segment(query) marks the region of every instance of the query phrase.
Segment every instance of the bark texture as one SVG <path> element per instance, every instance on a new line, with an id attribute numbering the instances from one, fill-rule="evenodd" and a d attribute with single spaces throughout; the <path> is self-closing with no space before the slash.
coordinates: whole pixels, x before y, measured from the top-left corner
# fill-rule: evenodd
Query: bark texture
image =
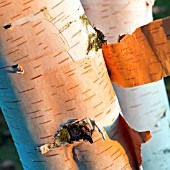
<path id="1" fill-rule="evenodd" d="M 106 69 L 101 50 L 97 52 L 93 50 L 87 54 L 88 40 L 88 28 L 81 16 L 85 14 L 79 0 L 58 0 L 54 1 L 48 0 L 20 1 L 22 0 L 9 1 L 4 1 L 0 0 L 0 33 L 0 101 L 0 105 L 11 132 L 23 166 L 27 170 L 34 170 L 79 169 L 89 169 L 93 170 L 98 169 L 133 169 L 137 170 L 141 164 L 140 148 L 141 144 L 150 138 L 149 132 L 143 133 L 138 133 L 130 128 L 120 115 L 120 108 Z M 106 141 L 102 140 L 101 135 L 96 132 L 93 137 L 95 142 L 92 145 L 86 142 L 76 146 L 73 145 L 57 148 L 45 155 L 41 155 L 37 150 L 37 146 L 44 144 L 49 142 L 61 124 L 65 123 L 70 119 L 84 118 L 89 117 L 95 120 L 99 126 L 106 129 Z M 17 63 L 24 70 L 25 74 L 19 74 L 15 71 Z M 129 127 L 118 131 L 122 126 Z M 135 140 L 130 137 L 136 135 Z M 107 133 L 112 136 L 108 137 Z"/>
<path id="2" fill-rule="evenodd" d="M 124 116 L 133 127 L 138 130 L 151 130 L 152 134 L 152 139 L 146 144 L 142 148 L 143 155 L 144 161 L 143 165 L 146 170 L 154 169 L 159 170 L 169 169 L 169 164 L 163 162 L 169 162 L 169 153 L 168 151 L 170 147 L 169 126 L 169 108 L 165 86 L 163 80 L 160 81 L 137 87 L 125 89 L 113 84 L 116 93 Z M 87 15 L 92 23 L 105 34 L 108 40 L 108 44 L 112 44 L 117 42 L 119 35 L 127 34 L 128 33 L 132 33 L 136 28 L 146 24 L 152 21 L 152 7 L 155 0 L 147 0 L 145 1 L 141 0 L 137 1 L 133 0 L 120 0 L 113 1 L 109 0 L 103 1 L 104 0 L 97 1 L 85 0 L 81 0 Z"/>

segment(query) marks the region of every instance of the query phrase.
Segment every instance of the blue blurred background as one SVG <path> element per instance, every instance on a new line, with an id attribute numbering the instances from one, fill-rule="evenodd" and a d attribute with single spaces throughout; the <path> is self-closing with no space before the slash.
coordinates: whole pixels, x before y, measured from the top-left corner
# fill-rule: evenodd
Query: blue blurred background
<path id="1" fill-rule="evenodd" d="M 12 140 L 11 135 L 9 131 L 1 111 L 0 112 L 0 170 L 21 170 L 23 169 L 20 163 L 20 161 L 14 145 Z M 153 8 L 154 15 L 154 19 L 157 19 L 162 18 L 168 16 L 170 16 L 170 0 L 157 0 L 154 7 Z M 168 96 L 170 102 L 170 78 L 166 78 L 165 80 L 167 91 Z"/>

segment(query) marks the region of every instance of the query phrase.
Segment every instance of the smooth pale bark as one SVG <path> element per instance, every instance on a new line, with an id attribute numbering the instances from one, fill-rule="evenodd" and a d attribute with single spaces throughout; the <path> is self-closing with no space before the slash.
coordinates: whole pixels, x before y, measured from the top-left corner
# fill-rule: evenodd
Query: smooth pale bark
<path id="1" fill-rule="evenodd" d="M 42 170 L 46 169 L 51 170 L 62 169 L 66 170 L 71 169 L 81 169 L 96 170 L 109 168 L 118 170 L 127 169 L 138 169 L 141 164 L 140 148 L 141 144 L 150 138 L 149 133 L 138 133 L 131 129 L 120 115 L 120 108 L 107 73 L 101 50 L 97 52 L 91 50 L 87 56 L 88 38 L 89 33 L 94 30 L 86 26 L 80 17 L 84 12 L 79 0 L 58 0 L 54 1 L 50 0 L 42 0 L 26 1 L 16 0 L 14 1 L 0 1 L 0 33 L 0 103 L 3 112 L 19 154 L 24 169 L 29 170 Z M 42 155 L 37 151 L 37 147 L 50 141 L 61 124 L 65 123 L 71 119 L 84 118 L 89 117 L 95 120 L 100 127 L 106 129 L 106 141 L 104 141 L 99 133 L 95 132 L 93 136 L 94 144 L 84 142 L 75 146 L 72 144 L 67 147 L 59 147 L 44 155 Z M 18 74 L 11 66 L 18 64 L 23 67 L 25 74 Z"/>
<path id="2" fill-rule="evenodd" d="M 152 138 L 147 144 L 142 147 L 144 161 L 143 165 L 146 170 L 154 169 L 157 170 L 163 170 L 170 167 L 168 163 L 165 163 L 170 161 L 169 152 L 170 145 L 169 128 L 169 109 L 167 97 L 163 80 L 153 83 L 133 88 L 126 89 L 122 88 L 115 84 L 113 85 L 115 90 L 118 97 L 121 108 L 124 115 L 128 121 L 135 129 L 140 130 L 151 130 L 152 134 Z M 106 1 L 102 0 L 97 1 L 85 0 L 81 0 L 84 7 L 87 15 L 92 23 L 105 34 L 108 40 L 108 43 L 113 43 L 117 42 L 118 36 L 128 33 L 132 33 L 136 28 L 146 24 L 152 20 L 152 6 L 155 0 L 145 1 L 141 0 L 137 1 L 133 0 L 117 0 L 113 1 L 109 0 Z"/>

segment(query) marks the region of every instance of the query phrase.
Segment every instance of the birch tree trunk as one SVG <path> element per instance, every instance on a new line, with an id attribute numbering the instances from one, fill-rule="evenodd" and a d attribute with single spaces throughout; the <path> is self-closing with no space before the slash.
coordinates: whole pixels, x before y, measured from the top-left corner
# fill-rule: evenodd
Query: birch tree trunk
<path id="1" fill-rule="evenodd" d="M 169 169 L 169 165 L 168 162 L 170 161 L 169 152 L 170 145 L 169 126 L 169 109 L 167 97 L 163 80 L 161 81 L 138 87 L 126 89 L 122 88 L 115 84 L 113 86 L 115 90 L 118 97 L 119 101 L 123 114 L 128 121 L 135 129 L 140 130 L 151 130 L 152 134 L 152 139 L 146 144 L 142 148 L 144 163 L 143 162 L 144 169 L 148 170 L 152 169 L 157 170 L 162 170 Z M 92 24 L 102 31 L 106 36 L 109 44 L 117 42 L 118 36 L 128 33 L 132 33 L 136 28 L 146 24 L 152 20 L 152 8 L 154 0 L 147 1 L 139 0 L 141 1 L 129 0 L 113 1 L 109 0 L 105 1 L 101 0 L 97 1 L 85 0 L 81 0 L 87 15 L 89 18 Z"/>
<path id="2" fill-rule="evenodd" d="M 115 94 L 112 88 L 103 59 L 101 50 L 96 51 L 92 49 L 87 53 L 89 34 L 94 31 L 84 16 L 84 12 L 79 0 L 58 0 L 54 1 L 48 0 L 20 1 L 22 0 L 6 1 L 1 0 L 0 3 L 0 33 L 0 103 L 1 107 L 10 130 L 24 169 L 29 170 L 51 170 L 62 169 L 66 170 L 71 169 L 93 169 L 114 169 L 118 170 L 129 169 L 138 170 L 141 164 L 140 147 L 141 143 L 146 142 L 150 137 L 148 132 L 139 134 L 130 128 L 124 119 L 119 114 L 121 111 Z M 65 123 L 70 119 L 79 119 L 89 117 L 95 120 L 102 129 L 106 128 L 106 141 L 104 141 L 99 133 L 95 132 L 93 136 L 94 143 L 90 145 L 87 141 L 77 145 L 72 144 L 68 146 L 64 146 L 54 149 L 45 155 L 41 155 L 37 150 L 37 146 L 39 146 L 49 142 L 61 124 Z"/>

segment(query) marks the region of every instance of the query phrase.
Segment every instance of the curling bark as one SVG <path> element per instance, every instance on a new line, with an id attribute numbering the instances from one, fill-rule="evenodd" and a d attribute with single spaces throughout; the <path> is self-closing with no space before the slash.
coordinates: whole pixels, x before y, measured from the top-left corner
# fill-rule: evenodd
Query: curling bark
<path id="1" fill-rule="evenodd" d="M 139 134 L 130 128 L 124 119 L 118 114 L 121 112 L 117 99 L 110 82 L 102 55 L 101 48 L 97 51 L 91 49 L 87 54 L 87 49 L 89 45 L 89 34 L 95 32 L 88 24 L 87 20 L 83 17 L 84 13 L 83 9 L 79 0 L 55 0 L 57 1 L 48 0 L 20 1 L 22 0 L 6 1 L 1 0 L 0 3 L 0 33 L 0 103 L 1 107 L 10 130 L 24 169 L 28 170 L 61 169 L 82 169 L 95 170 L 111 168 L 112 169 L 133 169 L 137 170 L 141 164 L 140 147 L 141 143 L 146 142 L 150 137 L 148 132 Z M 86 142 L 76 145 L 72 144 L 67 147 L 65 146 L 54 149 L 47 154 L 41 156 L 36 147 L 49 142 L 61 124 L 65 123 L 70 119 L 79 119 L 89 117 L 95 120 L 102 129 L 106 128 L 106 141 L 102 140 L 101 135 L 96 132 L 93 136 L 94 141 L 93 145 Z"/>
<path id="2" fill-rule="evenodd" d="M 115 84 L 113 85 L 119 100 L 119 101 L 123 114 L 131 125 L 138 130 L 151 130 L 152 134 L 152 138 L 147 144 L 142 147 L 144 161 L 143 165 L 146 170 L 154 169 L 159 170 L 163 170 L 169 167 L 168 163 L 164 163 L 170 161 L 169 154 L 170 143 L 169 130 L 169 109 L 167 97 L 163 80 L 161 81 L 138 87 L 126 89 L 122 88 Z M 92 23 L 105 34 L 110 44 L 117 42 L 118 36 L 128 33 L 132 33 L 136 28 L 146 24 L 152 21 L 152 7 L 155 0 L 143 1 L 144 0 L 137 1 L 133 0 L 109 1 L 111 0 L 105 1 L 101 0 L 97 1 L 85 0 L 81 0 L 85 9 L 87 15 Z"/>

